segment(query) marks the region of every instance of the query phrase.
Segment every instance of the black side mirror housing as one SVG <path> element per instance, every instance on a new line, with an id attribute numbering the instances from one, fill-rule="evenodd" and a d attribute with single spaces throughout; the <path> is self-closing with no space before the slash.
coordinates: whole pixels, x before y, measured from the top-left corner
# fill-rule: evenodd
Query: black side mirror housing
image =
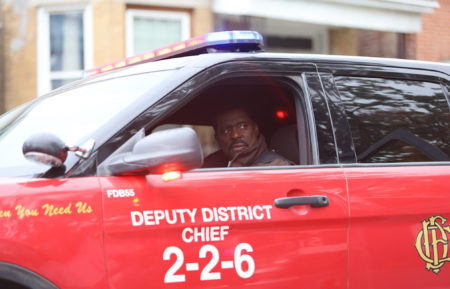
<path id="1" fill-rule="evenodd" d="M 67 153 L 68 149 L 64 142 L 54 135 L 49 133 L 39 133 L 29 136 L 25 141 L 22 147 L 23 155 L 28 159 L 54 167 L 58 167 L 62 166 L 65 161 L 67 157 Z"/>

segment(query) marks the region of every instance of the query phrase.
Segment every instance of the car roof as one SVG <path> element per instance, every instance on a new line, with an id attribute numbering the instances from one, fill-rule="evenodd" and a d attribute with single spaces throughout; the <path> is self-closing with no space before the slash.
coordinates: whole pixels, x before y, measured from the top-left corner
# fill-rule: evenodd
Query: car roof
<path id="1" fill-rule="evenodd" d="M 264 60 L 304 62 L 308 62 L 318 64 L 328 64 L 358 65 L 363 66 L 377 66 L 405 68 L 431 70 L 441 72 L 450 75 L 450 64 L 424 61 L 388 58 L 369 57 L 357 56 L 326 55 L 312 54 L 279 53 L 263 52 L 247 53 L 231 52 L 229 53 L 221 53 L 203 54 L 191 57 L 190 65 L 206 67 L 217 63 L 236 60 Z"/>

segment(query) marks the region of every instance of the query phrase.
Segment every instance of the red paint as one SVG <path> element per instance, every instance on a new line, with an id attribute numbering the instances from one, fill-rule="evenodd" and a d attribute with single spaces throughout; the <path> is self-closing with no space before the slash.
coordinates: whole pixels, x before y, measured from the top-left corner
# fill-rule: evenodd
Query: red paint
<path id="1" fill-rule="evenodd" d="M 446 218 L 450 218 L 450 167 L 446 166 L 400 166 L 392 167 L 352 168 L 346 170 L 350 198 L 349 257 L 349 288 L 446 288 L 450 282 L 450 266 L 449 262 L 443 266 L 440 273 L 436 274 L 425 269 L 426 263 L 420 258 L 415 246 L 417 236 L 422 229 L 422 221 L 436 215 L 440 215 Z"/>
<path id="2" fill-rule="evenodd" d="M 436 215 L 450 218 L 450 209 L 448 205 L 450 168 L 446 166 L 284 169 L 201 172 L 184 173 L 182 179 L 164 183 L 160 175 L 55 179 L 46 180 L 0 179 L 0 261 L 15 264 L 33 271 L 62 288 L 143 288 L 147 287 L 200 288 L 256 286 L 260 288 L 296 288 L 307 283 L 309 288 L 444 288 L 450 281 L 450 265 L 444 264 L 438 274 L 425 270 L 426 263 L 420 258 L 415 245 L 424 220 Z M 296 206 L 289 209 L 278 209 L 272 204 L 276 198 L 324 194 L 331 204 L 327 207 Z M 183 282 L 163 283 L 176 276 L 184 278 Z M 166 210 L 175 213 L 165 220 L 160 213 Z M 214 209 L 220 212 L 214 220 Z M 205 276 L 216 280 L 200 280 Z M 175 266 L 178 259 L 181 265 Z M 210 270 L 204 269 L 213 264 Z"/>

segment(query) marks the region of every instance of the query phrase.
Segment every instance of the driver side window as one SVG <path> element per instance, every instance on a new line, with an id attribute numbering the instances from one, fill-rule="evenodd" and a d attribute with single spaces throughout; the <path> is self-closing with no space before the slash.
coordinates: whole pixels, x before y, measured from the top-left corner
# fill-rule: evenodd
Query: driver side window
<path id="1" fill-rule="evenodd" d="M 264 157 L 259 157 L 262 149 L 245 159 L 241 157 L 254 147 L 259 146 L 267 147 L 267 151 L 281 156 L 287 161 L 279 164 L 286 165 L 307 164 L 311 162 L 311 157 L 304 151 L 309 151 L 309 139 L 303 118 L 304 113 L 297 113 L 303 107 L 300 100 L 300 90 L 289 78 L 263 76 L 247 76 L 233 77 L 220 80 L 196 93 L 191 101 L 179 109 L 152 129 L 152 132 L 183 126 L 189 126 L 195 130 L 200 141 L 205 159 L 204 167 L 249 166 L 271 165 Z M 233 136 L 229 143 L 220 138 L 220 134 L 234 130 L 250 130 L 255 128 L 249 124 L 255 122 L 258 131 L 251 131 L 249 137 L 239 136 Z M 233 113 L 231 120 L 224 120 L 223 115 L 237 109 L 242 109 L 249 118 L 243 122 L 236 119 L 243 115 Z M 300 153 L 302 147 L 304 152 Z"/>

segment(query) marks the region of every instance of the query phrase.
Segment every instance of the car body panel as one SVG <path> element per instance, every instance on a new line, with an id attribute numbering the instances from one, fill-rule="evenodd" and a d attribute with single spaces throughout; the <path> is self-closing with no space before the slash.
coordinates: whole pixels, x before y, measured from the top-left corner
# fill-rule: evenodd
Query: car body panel
<path id="1" fill-rule="evenodd" d="M 0 202 L 0 207 L 3 212 L 0 225 L 1 236 L 0 241 L 0 261 L 17 265 L 37 273 L 61 288 L 106 288 L 106 278 L 104 262 L 102 224 L 102 206 L 98 180 L 95 176 L 91 178 L 18 180 L 14 185 L 5 186 L 3 181 Z"/>
<path id="2" fill-rule="evenodd" d="M 308 284 L 312 288 L 346 288 L 347 262 L 347 199 L 345 181 L 339 169 L 284 169 L 201 172 L 184 173 L 181 179 L 164 183 L 159 175 L 120 178 L 112 177 L 101 179 L 105 208 L 105 249 L 111 288 L 140 288 L 152 283 L 156 287 L 185 285 L 191 288 L 214 288 L 223 284 L 264 288 L 282 287 L 287 288 L 296 288 L 301 284 Z M 284 209 L 276 208 L 273 203 L 275 199 L 288 196 L 303 196 L 308 195 L 326 195 L 331 203 L 328 207 L 314 208 L 307 205 Z M 244 279 L 237 273 L 235 251 L 240 244 L 249 244 L 254 251 L 240 251 L 254 259 L 254 273 Z M 199 256 L 201 250 L 218 250 L 218 261 L 234 261 L 234 268 L 223 268 L 220 262 L 210 270 L 216 280 L 200 280 L 210 276 L 204 272 L 212 253 L 208 253 L 204 259 Z M 224 216 L 222 211 L 216 220 L 211 220 L 214 208 L 223 208 L 239 207 L 249 215 L 236 215 L 236 220 L 231 220 L 231 210 Z M 185 211 L 183 220 L 179 211 L 177 221 L 172 224 L 159 218 L 166 209 L 170 215 L 172 210 L 189 210 L 192 217 Z M 200 227 L 215 228 L 214 240 L 207 240 L 210 235 L 202 235 L 196 242 L 192 230 Z M 133 190 L 135 195 L 131 197 L 108 197 L 108 190 Z M 172 268 L 174 276 L 183 276 L 181 281 L 173 281 L 170 277 Z M 180 248 L 180 256 L 173 254 L 169 247 Z M 187 271 L 187 266 L 199 266 L 195 271 Z M 250 206 L 255 213 L 252 218 L 247 210 Z M 250 267 L 244 264 L 242 270 L 248 272 Z M 178 260 L 184 260 L 177 270 Z M 220 230 L 226 230 L 222 238 Z M 168 253 L 166 261 L 162 258 Z M 186 265 L 193 262 L 197 265 Z"/>
<path id="3" fill-rule="evenodd" d="M 441 231 L 431 224 L 424 232 L 424 222 L 430 222 L 430 217 L 440 216 L 446 219 L 450 218 L 449 196 L 450 192 L 450 166 L 446 165 L 436 166 L 398 166 L 345 168 L 345 172 L 348 181 L 350 212 L 349 241 L 349 288 L 442 288 L 447 287 L 450 281 L 450 266 L 446 264 L 444 259 L 448 258 L 448 236 L 450 236 L 450 227 L 448 223 L 436 221 L 445 230 Z M 428 263 L 427 259 L 435 260 L 433 250 L 435 246 L 438 254 L 436 259 L 441 267 L 436 268 L 434 262 L 430 262 L 430 270 L 426 269 Z M 430 248 L 428 254 L 426 247 Z M 439 269 L 434 273 L 433 269 Z M 424 238 L 424 233 L 428 239 Z M 436 241 L 436 246 L 432 244 Z"/>

